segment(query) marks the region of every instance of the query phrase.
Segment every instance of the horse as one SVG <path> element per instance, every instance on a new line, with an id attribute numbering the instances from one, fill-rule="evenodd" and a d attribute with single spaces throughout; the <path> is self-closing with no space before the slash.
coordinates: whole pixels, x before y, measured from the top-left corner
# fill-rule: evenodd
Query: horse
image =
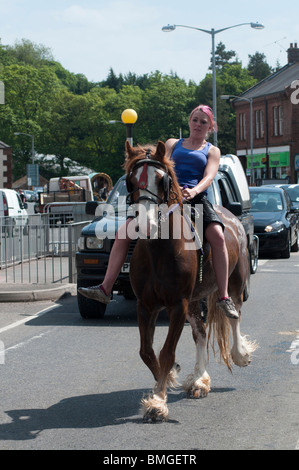
<path id="1" fill-rule="evenodd" d="M 213 206 L 225 226 L 225 237 L 229 258 L 229 294 L 232 298 L 239 314 L 239 320 L 229 319 L 216 306 L 218 292 L 215 275 L 213 270 L 210 246 L 205 242 L 199 248 L 189 236 L 192 230 L 183 214 L 183 203 L 180 189 L 175 173 L 173 163 L 167 154 L 165 144 L 159 140 L 157 146 L 141 146 L 133 147 L 126 141 L 126 157 L 124 166 L 129 197 L 139 210 L 136 227 L 143 226 L 144 233 L 138 240 L 131 259 L 130 270 L 130 281 L 137 300 L 137 312 L 140 337 L 140 357 L 153 374 L 156 383 L 151 394 L 142 399 L 143 421 L 148 422 L 164 421 L 168 419 L 167 388 L 177 386 L 177 380 L 180 367 L 175 361 L 175 351 L 186 320 L 190 323 L 196 348 L 196 358 L 194 370 L 184 381 L 183 387 L 189 397 L 196 398 L 206 397 L 210 390 L 210 378 L 206 368 L 206 352 L 210 342 L 215 354 L 215 345 L 217 341 L 221 357 L 231 372 L 232 362 L 241 367 L 247 366 L 251 361 L 252 352 L 256 349 L 256 344 L 240 334 L 240 323 L 243 294 L 249 269 L 246 234 L 238 218 L 223 207 Z M 154 334 L 156 322 L 159 312 L 165 308 L 169 318 L 168 333 L 158 358 L 153 349 Z M 168 211 L 166 215 L 169 237 L 159 237 L 160 205 L 176 209 Z M 201 299 L 208 299 L 208 314 L 206 323 L 200 305 Z M 140 219 L 141 207 L 146 212 L 146 223 Z M 232 330 L 233 344 L 230 352 L 230 329 Z"/>

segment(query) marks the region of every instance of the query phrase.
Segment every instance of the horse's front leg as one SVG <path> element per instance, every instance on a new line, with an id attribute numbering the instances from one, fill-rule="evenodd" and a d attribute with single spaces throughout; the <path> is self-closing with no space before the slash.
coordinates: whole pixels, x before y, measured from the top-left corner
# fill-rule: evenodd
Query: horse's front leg
<path id="1" fill-rule="evenodd" d="M 202 398 L 207 396 L 210 390 L 210 377 L 206 370 L 206 361 L 205 357 L 206 351 L 206 334 L 204 322 L 203 322 L 198 303 L 198 311 L 188 314 L 187 318 L 192 328 L 193 337 L 196 347 L 196 359 L 194 372 L 188 375 L 183 383 L 183 387 L 189 397 L 194 398 Z"/>
<path id="2" fill-rule="evenodd" d="M 159 364 L 160 368 L 159 372 L 159 376 L 152 395 L 147 399 L 142 399 L 142 404 L 144 415 L 144 421 L 147 422 L 165 421 L 168 417 L 167 396 L 167 386 L 169 385 L 174 386 L 174 378 L 178 367 L 175 363 L 175 355 L 176 347 L 184 326 L 188 309 L 188 301 L 186 300 L 179 301 L 177 306 L 168 309 L 169 321 L 169 328 L 167 337 L 159 356 Z"/>
<path id="3" fill-rule="evenodd" d="M 140 337 L 140 356 L 143 361 L 151 371 L 156 381 L 157 381 L 160 375 L 160 369 L 159 364 L 157 358 L 153 349 L 153 341 L 155 329 L 156 321 L 158 315 L 158 311 L 151 311 L 145 308 L 141 301 L 138 301 L 137 309 L 138 315 L 138 321 Z"/>

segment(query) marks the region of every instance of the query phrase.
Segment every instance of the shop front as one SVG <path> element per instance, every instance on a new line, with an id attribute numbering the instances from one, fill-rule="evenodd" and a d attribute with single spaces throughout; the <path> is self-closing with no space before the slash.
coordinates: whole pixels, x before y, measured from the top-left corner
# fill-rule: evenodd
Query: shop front
<path id="1" fill-rule="evenodd" d="M 290 149 L 288 145 L 283 147 L 274 147 L 255 149 L 254 148 L 253 155 L 247 153 L 246 157 L 247 163 L 247 175 L 251 175 L 251 170 L 253 167 L 254 177 L 254 181 L 258 184 L 259 181 L 265 179 L 287 180 L 289 182 L 291 173 L 290 164 Z M 299 167 L 298 167 L 297 173 L 299 176 Z M 298 159 L 298 164 L 299 166 L 299 157 Z"/>

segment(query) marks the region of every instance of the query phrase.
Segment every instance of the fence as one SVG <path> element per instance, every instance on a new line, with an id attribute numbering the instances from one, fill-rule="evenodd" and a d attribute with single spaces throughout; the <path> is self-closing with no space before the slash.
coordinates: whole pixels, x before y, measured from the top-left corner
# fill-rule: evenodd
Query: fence
<path id="1" fill-rule="evenodd" d="M 5 217 L 0 218 L 0 281 L 7 283 L 23 283 L 42 284 L 51 283 L 76 282 L 75 254 L 77 250 L 77 244 L 82 228 L 90 222 L 90 220 L 75 220 L 84 218 L 81 212 L 79 216 L 75 214 L 70 223 L 58 216 L 56 220 L 51 214 L 39 214 L 13 218 Z M 86 219 L 89 217 L 84 214 Z"/>

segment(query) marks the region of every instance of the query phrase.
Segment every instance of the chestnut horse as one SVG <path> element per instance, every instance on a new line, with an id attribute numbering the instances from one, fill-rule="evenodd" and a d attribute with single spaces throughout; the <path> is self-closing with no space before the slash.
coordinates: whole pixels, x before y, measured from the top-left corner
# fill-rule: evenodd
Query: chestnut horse
<path id="1" fill-rule="evenodd" d="M 145 211 L 146 221 L 137 218 L 137 224 L 143 226 L 144 236 L 138 240 L 131 260 L 130 279 L 133 290 L 137 298 L 138 320 L 140 335 L 140 356 L 151 371 L 156 381 L 153 393 L 142 401 L 145 421 L 150 422 L 167 419 L 168 414 L 167 401 L 167 387 L 175 386 L 179 367 L 175 362 L 175 351 L 186 320 L 190 323 L 196 347 L 196 360 L 194 372 L 188 376 L 183 385 L 188 395 L 195 398 L 206 397 L 210 390 L 210 378 L 206 370 L 205 354 L 209 337 L 218 342 L 220 354 L 230 371 L 232 362 L 239 366 L 247 366 L 251 361 L 251 354 L 255 348 L 255 344 L 248 341 L 240 332 L 240 320 L 230 320 L 216 306 L 218 295 L 216 280 L 212 265 L 210 247 L 206 242 L 201 252 L 186 233 L 190 233 L 190 227 L 183 214 L 181 193 L 173 168 L 173 162 L 166 156 L 166 148 L 163 142 L 159 142 L 157 147 L 132 147 L 126 142 L 127 155 L 124 167 L 127 175 L 127 187 L 132 201 Z M 214 206 L 225 226 L 225 237 L 229 258 L 229 294 L 233 299 L 240 316 L 244 290 L 248 273 L 247 239 L 242 224 L 234 215 L 222 207 Z M 157 359 L 153 349 L 153 343 L 156 320 L 159 313 L 165 307 L 169 318 L 169 329 L 164 345 Z M 157 212 L 162 203 L 168 206 L 178 206 L 175 211 L 168 210 L 167 219 L 169 237 L 159 237 L 159 218 Z M 200 300 L 208 297 L 208 317 L 206 326 L 200 308 Z M 230 326 L 233 334 L 233 345 L 231 351 L 229 346 Z M 203 253 L 202 276 L 199 274 L 201 253 Z M 173 235 L 180 228 L 180 237 Z M 208 326 L 208 339 L 206 332 Z M 156 236 L 151 236 L 156 231 Z"/>

